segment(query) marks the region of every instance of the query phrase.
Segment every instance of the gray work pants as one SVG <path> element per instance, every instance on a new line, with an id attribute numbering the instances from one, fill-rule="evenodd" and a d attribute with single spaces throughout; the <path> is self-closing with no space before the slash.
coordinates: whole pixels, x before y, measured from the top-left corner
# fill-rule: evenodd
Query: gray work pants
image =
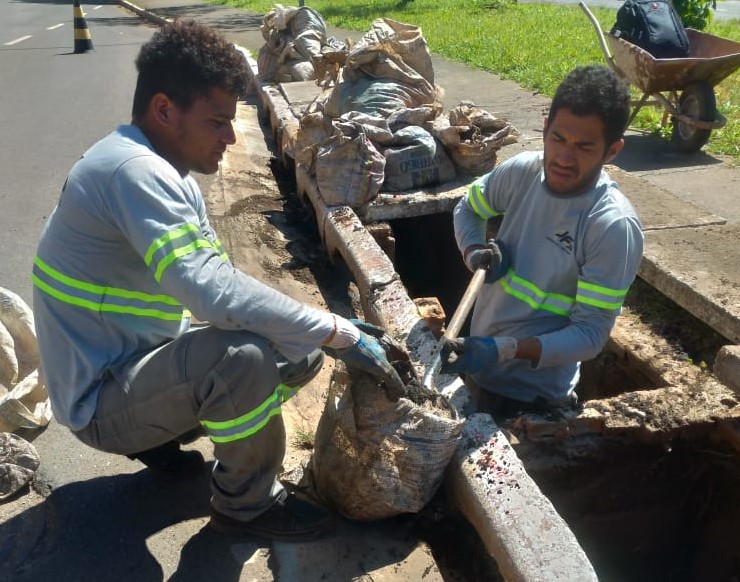
<path id="1" fill-rule="evenodd" d="M 250 332 L 221 330 L 211 327 L 199 327 L 141 357 L 135 358 L 111 372 L 101 388 L 94 418 L 88 426 L 76 433 L 79 439 L 96 449 L 117 454 L 131 454 L 161 445 L 198 426 L 204 420 L 214 443 L 215 464 L 212 475 L 212 506 L 220 512 L 239 520 L 249 520 L 269 508 L 283 487 L 275 480 L 285 454 L 285 430 L 278 405 L 282 402 L 280 379 L 274 352 L 267 340 Z"/>

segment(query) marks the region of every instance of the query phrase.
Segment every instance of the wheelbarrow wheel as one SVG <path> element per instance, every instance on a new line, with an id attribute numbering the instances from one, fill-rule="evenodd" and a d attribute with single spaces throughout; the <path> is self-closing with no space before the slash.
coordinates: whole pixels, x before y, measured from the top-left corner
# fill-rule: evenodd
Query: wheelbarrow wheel
<path id="1" fill-rule="evenodd" d="M 712 86 L 706 83 L 694 83 L 686 87 L 679 96 L 678 111 L 684 115 L 700 121 L 715 121 L 716 99 Z M 678 149 L 683 152 L 690 153 L 697 151 L 707 142 L 711 133 L 711 129 L 699 128 L 689 123 L 674 119 L 672 135 L 672 139 Z"/>

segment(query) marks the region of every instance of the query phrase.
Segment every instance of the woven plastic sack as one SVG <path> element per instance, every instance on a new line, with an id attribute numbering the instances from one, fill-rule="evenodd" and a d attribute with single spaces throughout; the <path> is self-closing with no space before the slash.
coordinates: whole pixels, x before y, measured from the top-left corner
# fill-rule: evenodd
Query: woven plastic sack
<path id="1" fill-rule="evenodd" d="M 419 511 L 429 502 L 441 484 L 445 470 L 459 442 L 463 421 L 449 418 L 402 398 L 397 402 L 389 402 L 373 377 L 354 370 L 350 376 L 342 363 L 338 361 L 330 386 L 326 406 L 318 425 L 311 462 L 314 487 L 322 500 L 347 518 L 358 520 L 376 520 Z"/>
<path id="2" fill-rule="evenodd" d="M 448 182 L 456 177 L 455 166 L 446 153 L 444 147 L 426 130 L 417 126 L 408 126 L 397 131 L 390 146 L 383 149 L 383 154 L 386 160 L 384 181 L 381 190 L 389 192 L 400 192 Z"/>
<path id="3" fill-rule="evenodd" d="M 35 332 L 33 314 L 30 308 L 19 295 L 0 286 L 0 431 L 11 432 L 19 428 L 39 428 L 47 425 L 51 418 L 50 404 L 39 365 L 40 359 Z"/>
<path id="4" fill-rule="evenodd" d="M 260 78 L 264 81 L 286 82 L 309 80 L 316 78 L 312 62 L 312 58 L 321 56 L 323 46 L 326 42 L 326 27 L 322 16 L 316 11 L 308 7 L 285 7 L 279 4 L 265 15 L 261 29 L 265 44 L 259 49 L 257 62 Z"/>
<path id="5" fill-rule="evenodd" d="M 385 164 L 385 159 L 368 137 L 362 127 L 358 123 L 356 135 L 348 135 L 338 132 L 318 148 L 315 161 L 316 182 L 324 202 L 330 206 L 347 205 L 356 209 L 376 198 L 383 181 Z"/>

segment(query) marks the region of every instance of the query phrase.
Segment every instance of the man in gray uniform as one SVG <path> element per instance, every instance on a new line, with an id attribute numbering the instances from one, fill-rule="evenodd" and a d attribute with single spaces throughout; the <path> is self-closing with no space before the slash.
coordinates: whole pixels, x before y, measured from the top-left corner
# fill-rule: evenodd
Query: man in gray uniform
<path id="1" fill-rule="evenodd" d="M 575 400 L 574 390 L 579 380 L 580 362 L 596 357 L 604 347 L 641 260 L 644 242 L 640 224 L 633 207 L 601 167 L 621 151 L 629 112 L 629 90 L 609 68 L 591 65 L 573 70 L 556 90 L 544 128 L 544 152 L 519 153 L 476 181 L 454 210 L 455 237 L 466 264 L 471 270 L 490 264 L 485 284 L 477 299 L 472 317 L 471 336 L 447 342 L 443 370 L 464 374 L 481 410 L 492 412 L 499 418 L 521 411 L 562 406 Z M 486 241 L 487 220 L 503 214 L 497 238 Z"/>
<path id="2" fill-rule="evenodd" d="M 332 526 L 330 514 L 287 493 L 276 479 L 286 447 L 280 406 L 317 373 L 323 362 L 321 347 L 355 367 L 375 375 L 389 393 L 397 398 L 404 388 L 369 326 L 305 306 L 234 268 L 209 223 L 204 201 L 191 172 L 216 173 L 226 147 L 236 142 L 233 127 L 238 96 L 245 94 L 248 66 L 243 55 L 214 30 L 190 21 L 164 25 L 142 48 L 137 59 L 138 76 L 131 124 L 120 127 L 89 149 L 70 171 L 57 205 L 43 231 L 33 269 L 35 320 L 46 381 L 55 418 L 91 447 L 139 459 L 156 472 L 173 477 L 203 468 L 201 453 L 180 451 L 183 435 L 203 430 L 213 442 L 216 461 L 212 475 L 211 524 L 217 531 L 260 535 L 285 540 L 307 539 L 325 533 Z M 209 325 L 189 327 L 191 313 Z"/>

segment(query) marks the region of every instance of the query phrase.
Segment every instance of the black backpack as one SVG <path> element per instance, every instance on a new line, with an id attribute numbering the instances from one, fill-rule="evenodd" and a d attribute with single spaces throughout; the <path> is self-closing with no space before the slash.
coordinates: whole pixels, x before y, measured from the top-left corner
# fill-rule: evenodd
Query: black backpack
<path id="1" fill-rule="evenodd" d="M 617 13 L 616 22 L 610 34 L 639 46 L 657 58 L 683 58 L 689 55 L 689 41 L 683 26 L 681 19 L 670 0 L 625 0 Z"/>

